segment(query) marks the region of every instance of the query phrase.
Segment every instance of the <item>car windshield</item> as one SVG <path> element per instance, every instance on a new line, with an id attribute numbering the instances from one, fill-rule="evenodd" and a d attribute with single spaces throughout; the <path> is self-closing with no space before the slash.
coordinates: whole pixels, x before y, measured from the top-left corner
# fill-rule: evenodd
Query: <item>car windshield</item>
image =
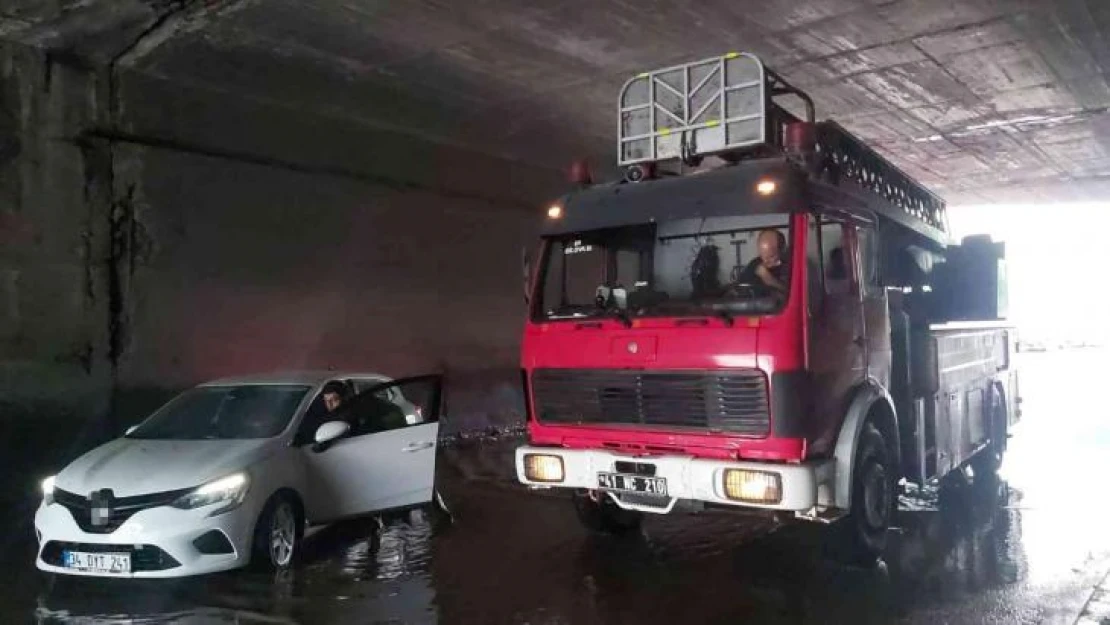
<path id="1" fill-rule="evenodd" d="M 310 387 L 302 385 L 255 385 L 206 386 L 194 388 L 176 397 L 128 434 L 128 438 L 175 440 L 235 439 L 258 439 L 276 436 L 285 429 Z"/>
<path id="2" fill-rule="evenodd" d="M 784 244 L 770 271 L 779 283 L 777 290 L 757 274 L 760 264 L 758 241 L 761 232 L 783 244 L 790 241 L 789 214 L 681 219 L 584 232 L 550 238 L 536 295 L 535 319 L 551 320 L 609 316 L 625 319 L 635 316 L 734 315 L 773 313 L 784 305 L 789 284 L 789 253 Z"/>

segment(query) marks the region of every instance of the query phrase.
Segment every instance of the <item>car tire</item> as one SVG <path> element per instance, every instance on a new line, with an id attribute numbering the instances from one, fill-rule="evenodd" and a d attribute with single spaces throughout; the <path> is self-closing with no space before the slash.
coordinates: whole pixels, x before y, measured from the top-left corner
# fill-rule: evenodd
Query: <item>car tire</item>
<path id="1" fill-rule="evenodd" d="M 300 554 L 304 523 L 302 509 L 296 498 L 290 494 L 279 492 L 270 498 L 259 517 L 253 536 L 252 564 L 258 569 L 266 571 L 280 571 L 290 569 L 295 563 Z"/>
<path id="2" fill-rule="evenodd" d="M 583 526 L 594 532 L 615 535 L 625 535 L 638 531 L 642 523 L 643 514 L 635 511 L 624 510 L 611 501 L 607 494 L 599 493 L 596 501 L 587 494 L 576 492 L 573 497 L 574 505 L 578 517 Z"/>
<path id="3" fill-rule="evenodd" d="M 865 566 L 873 566 L 886 548 L 888 531 L 893 523 L 897 502 L 894 474 L 888 447 L 882 433 L 869 421 L 861 432 L 854 465 L 850 514 L 831 527 L 837 546 L 847 549 L 843 554 L 848 563 Z"/>

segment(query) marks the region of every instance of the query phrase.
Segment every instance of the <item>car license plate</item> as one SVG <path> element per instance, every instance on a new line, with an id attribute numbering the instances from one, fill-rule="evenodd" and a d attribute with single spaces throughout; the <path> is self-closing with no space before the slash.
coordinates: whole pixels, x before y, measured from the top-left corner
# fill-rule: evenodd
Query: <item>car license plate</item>
<path id="1" fill-rule="evenodd" d="M 599 472 L 598 477 L 599 489 L 639 493 L 660 496 L 667 496 L 666 478 Z"/>
<path id="2" fill-rule="evenodd" d="M 110 574 L 126 574 L 131 572 L 131 555 L 126 553 L 91 553 L 71 551 L 63 551 L 63 563 L 65 568 L 86 572 Z"/>

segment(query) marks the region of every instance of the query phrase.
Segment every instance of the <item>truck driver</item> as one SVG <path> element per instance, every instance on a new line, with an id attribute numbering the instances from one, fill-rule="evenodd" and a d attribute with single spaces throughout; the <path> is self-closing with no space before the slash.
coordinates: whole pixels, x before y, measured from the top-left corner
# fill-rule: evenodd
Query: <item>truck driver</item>
<path id="1" fill-rule="evenodd" d="M 770 295 L 783 296 L 787 293 L 787 282 L 790 268 L 784 258 L 785 244 L 785 237 L 778 229 L 763 229 L 759 234 L 757 240 L 758 256 L 751 261 L 738 276 L 736 283 L 741 285 L 745 284 L 754 285 L 757 295 L 762 296 Z"/>

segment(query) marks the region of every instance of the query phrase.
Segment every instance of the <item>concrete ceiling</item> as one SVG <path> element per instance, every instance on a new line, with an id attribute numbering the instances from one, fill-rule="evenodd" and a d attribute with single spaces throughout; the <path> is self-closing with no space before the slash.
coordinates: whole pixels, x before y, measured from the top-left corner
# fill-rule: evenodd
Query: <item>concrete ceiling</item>
<path id="1" fill-rule="evenodd" d="M 120 57 L 125 68 L 192 86 L 353 120 L 546 167 L 562 168 L 573 158 L 588 155 L 594 163 L 608 165 L 615 159 L 616 90 L 631 73 L 735 50 L 750 51 L 816 99 L 819 116 L 838 120 L 954 203 L 1110 198 L 1110 3 L 1105 0 L 613 0 L 344 0 L 259 0 L 187 2 L 164 0 L 6 0 L 0 11 L 0 36 L 101 61 Z"/>

